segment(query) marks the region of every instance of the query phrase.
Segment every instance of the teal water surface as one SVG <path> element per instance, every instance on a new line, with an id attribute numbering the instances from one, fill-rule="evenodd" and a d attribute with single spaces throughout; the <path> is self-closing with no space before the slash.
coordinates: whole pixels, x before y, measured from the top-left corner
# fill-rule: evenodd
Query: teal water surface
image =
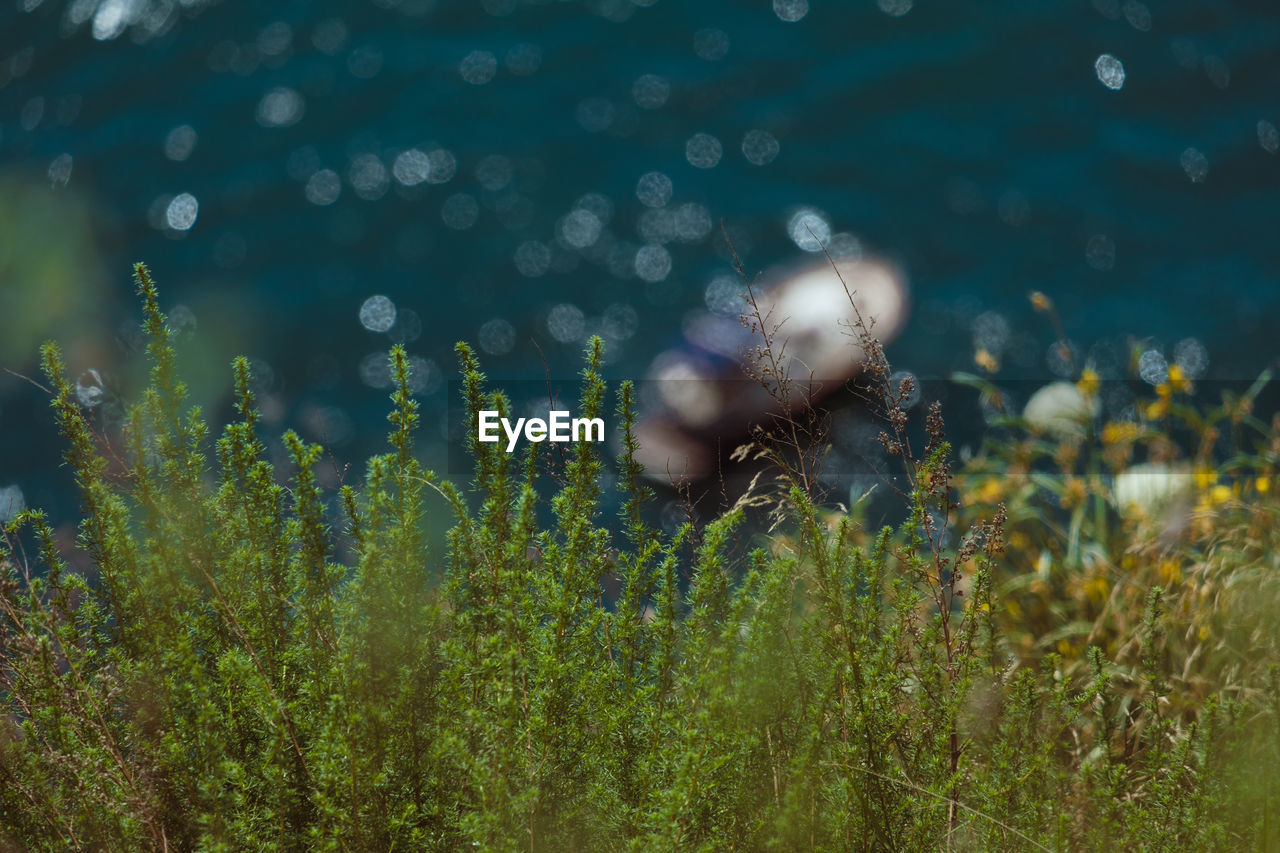
<path id="1" fill-rule="evenodd" d="M 997 352 L 1011 377 L 1049 379 L 1047 324 L 1026 303 L 1031 288 L 1051 294 L 1075 343 L 1117 372 L 1126 335 L 1153 336 L 1144 347 L 1207 353 L 1207 376 L 1249 378 L 1276 358 L 1274 323 L 1280 316 L 1280 246 L 1276 222 L 1280 169 L 1280 16 L 1265 2 L 942 3 L 935 0 L 434 1 L 214 3 L 197 0 L 4 0 L 0 10 L 0 171 L 11 198 L 0 207 L 0 334 L 34 326 L 64 341 L 84 382 L 89 402 L 107 402 L 137 356 L 129 264 L 147 261 L 179 326 L 193 329 L 191 362 L 213 388 L 232 353 L 252 355 L 273 421 L 327 441 L 343 462 L 375 450 L 385 429 L 385 348 L 402 340 L 416 359 L 429 446 L 444 430 L 454 340 L 476 342 L 494 379 L 573 381 L 585 335 L 606 337 L 611 376 L 639 376 L 658 351 L 680 343 L 682 316 L 707 307 L 709 285 L 729 272 L 721 226 L 754 271 L 810 259 L 800 221 L 843 247 L 893 259 L 910 280 L 914 316 L 890 356 L 926 379 L 971 366 L 977 345 Z M 0 488 L 19 486 L 26 502 L 71 510 L 54 469 L 59 450 L 40 391 L 6 374 L 0 377 Z M 15 272 L 40 266 L 16 257 L 68 252 L 73 203 L 82 233 L 60 288 L 97 280 L 93 293 L 47 314 L 36 309 L 49 282 Z M 53 212 L 35 240 L 13 226 L 46 196 Z M 31 374 L 34 350 L 5 366 Z M 75 326 L 60 321 L 78 310 L 92 315 Z"/>

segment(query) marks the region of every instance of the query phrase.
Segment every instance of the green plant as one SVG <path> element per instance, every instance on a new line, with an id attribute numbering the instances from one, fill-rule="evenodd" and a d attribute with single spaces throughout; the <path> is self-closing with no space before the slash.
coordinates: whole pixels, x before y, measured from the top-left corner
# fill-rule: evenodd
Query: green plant
<path id="1" fill-rule="evenodd" d="M 473 441 L 474 482 L 462 489 L 421 470 L 412 449 L 417 416 L 405 353 L 394 348 L 390 451 L 369 461 L 363 488 L 325 492 L 313 474 L 321 449 L 286 433 L 291 472 L 266 462 L 246 361 L 232 365 L 240 418 L 216 441 L 213 467 L 201 414 L 186 409 L 168 331 L 146 268 L 136 270 L 153 368 L 149 387 L 128 415 L 122 453 L 105 452 L 75 398 L 55 345 L 42 351 L 56 415 L 85 502 L 79 540 L 95 570 L 85 577 L 66 567 L 44 515 L 28 511 L 5 531 L 0 597 L 0 844 L 17 849 L 391 850 L 732 849 L 1276 849 L 1276 782 L 1261 769 L 1277 758 L 1280 676 L 1256 692 L 1195 701 L 1176 716 L 1168 711 L 1181 661 L 1160 592 L 1151 593 L 1138 632 L 1144 671 L 1140 689 L 1116 689 L 1117 666 L 1096 648 L 1073 670 L 1056 652 L 1024 662 L 998 619 L 1004 511 L 996 509 L 947 543 L 960 509 L 939 410 L 930 411 L 925 452 L 912 453 L 900 389 L 888 387 L 888 361 L 864 327 L 862 345 L 889 419 L 884 440 L 909 475 L 901 526 L 874 531 L 820 501 L 813 476 L 796 476 L 786 450 L 773 452 L 780 488 L 770 491 L 773 533 L 755 532 L 750 498 L 707 524 L 666 535 L 647 522 L 648 494 L 636 463 L 631 385 L 618 388 L 620 514 L 601 518 L 603 460 L 593 445 L 575 445 L 546 506 L 537 444 L 518 458 Z M 509 405 L 488 388 L 473 353 L 458 346 L 468 415 Z M 607 406 L 598 339 L 588 345 L 579 407 L 590 418 Z M 434 553 L 422 532 L 428 511 L 452 516 L 446 553 Z M 602 582 L 612 576 L 621 592 L 607 601 Z"/>

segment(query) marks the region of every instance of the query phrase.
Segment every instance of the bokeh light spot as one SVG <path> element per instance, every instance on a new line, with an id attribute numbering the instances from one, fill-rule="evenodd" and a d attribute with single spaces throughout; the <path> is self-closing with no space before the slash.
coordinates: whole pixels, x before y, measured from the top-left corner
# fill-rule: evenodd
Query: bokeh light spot
<path id="1" fill-rule="evenodd" d="M 494 318 L 485 322 L 480 328 L 477 336 L 480 347 L 488 354 L 498 356 L 507 354 L 514 348 L 516 332 L 512 324 L 502 318 Z"/>
<path id="2" fill-rule="evenodd" d="M 776 158 L 780 150 L 779 141 L 767 131 L 755 129 L 747 132 L 744 136 L 741 149 L 744 156 L 752 165 L 763 166 L 768 164 Z"/>
<path id="3" fill-rule="evenodd" d="M 667 175 L 656 171 L 647 173 L 641 176 L 637 183 L 636 190 L 636 196 L 641 203 L 652 208 L 659 208 L 665 206 L 671 198 L 673 191 L 673 185 L 671 180 Z"/>
<path id="4" fill-rule="evenodd" d="M 1188 177 L 1193 183 L 1201 183 L 1206 179 L 1209 171 L 1209 165 L 1207 157 L 1200 151 L 1192 146 L 1184 150 L 1180 158 L 1180 164 Z"/>
<path id="5" fill-rule="evenodd" d="M 1098 80 L 1109 89 L 1117 91 L 1123 87 L 1126 77 L 1124 66 L 1119 59 L 1109 54 L 1101 54 L 1095 62 L 1095 70 Z"/>
<path id="6" fill-rule="evenodd" d="M 635 259 L 635 269 L 638 276 L 643 280 L 649 282 L 657 282 L 666 279 L 672 269 L 672 260 L 668 251 L 662 245 L 646 245 L 637 251 Z"/>
<path id="7" fill-rule="evenodd" d="M 697 168 L 708 169 L 715 167 L 720 161 L 723 151 L 722 145 L 716 137 L 705 133 L 697 133 L 687 141 L 685 149 L 686 158 L 689 163 Z"/>
<path id="8" fill-rule="evenodd" d="M 312 174 L 305 185 L 304 194 L 309 202 L 318 206 L 328 206 L 337 201 L 341 192 L 341 180 L 337 173 L 330 169 L 321 169 Z"/>
<path id="9" fill-rule="evenodd" d="M 462 59 L 458 66 L 459 72 L 463 80 L 472 85 L 484 85 L 491 81 L 497 73 L 497 59 L 490 51 L 477 50 L 470 53 Z"/>
<path id="10" fill-rule="evenodd" d="M 549 311 L 546 322 L 547 329 L 552 338 L 561 343 L 572 343 L 581 339 L 585 331 L 585 318 L 582 311 L 574 305 L 566 303 L 557 305 Z"/>
<path id="11" fill-rule="evenodd" d="M 196 132 L 189 124 L 184 124 L 172 129 L 166 137 L 164 148 L 165 156 L 169 159 L 177 162 L 186 161 L 191 155 L 199 138 Z"/>
<path id="12" fill-rule="evenodd" d="M 397 315 L 396 307 L 390 298 L 384 295 L 373 295 L 364 301 L 359 311 L 359 319 L 362 325 L 368 330 L 381 333 L 389 330 L 394 325 Z"/>
<path id="13" fill-rule="evenodd" d="M 670 84 L 665 78 L 652 74 L 646 74 L 637 78 L 632 85 L 632 97 L 637 106 L 647 110 L 657 109 L 666 104 L 670 94 Z"/>
<path id="14" fill-rule="evenodd" d="M 278 87 L 267 92 L 258 103 L 256 116 L 259 124 L 264 127 L 289 127 L 300 121 L 305 111 L 305 103 L 301 94 L 292 88 Z"/>
<path id="15" fill-rule="evenodd" d="M 824 214 L 813 208 L 805 207 L 793 214 L 788 223 L 788 234 L 797 247 L 806 252 L 821 252 L 831 237 L 831 227 Z"/>
<path id="16" fill-rule="evenodd" d="M 168 226 L 176 231 L 187 231 L 193 227 L 197 219 L 199 211 L 198 200 L 189 193 L 181 193 L 173 198 L 169 203 L 165 212 L 165 220 Z"/>
<path id="17" fill-rule="evenodd" d="M 773 0 L 773 9 L 778 18 L 786 22 L 797 22 L 804 18 L 809 12 L 809 5 L 808 0 Z"/>

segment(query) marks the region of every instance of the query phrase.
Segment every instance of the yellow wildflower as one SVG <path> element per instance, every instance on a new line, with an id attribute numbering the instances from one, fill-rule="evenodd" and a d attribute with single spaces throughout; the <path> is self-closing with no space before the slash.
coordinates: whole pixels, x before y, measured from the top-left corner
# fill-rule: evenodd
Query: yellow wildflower
<path id="1" fill-rule="evenodd" d="M 1190 393 L 1193 387 L 1190 378 L 1187 376 L 1185 371 L 1180 365 L 1174 364 L 1169 367 L 1168 372 L 1168 384 L 1173 392 L 1184 393 Z"/>
<path id="2" fill-rule="evenodd" d="M 1064 489 L 1060 499 L 1060 503 L 1064 508 L 1069 509 L 1076 507 L 1083 503 L 1087 495 L 1086 486 L 1082 479 L 1075 477 L 1069 477 L 1064 484 Z"/>
<path id="3" fill-rule="evenodd" d="M 1082 372 L 1080 378 L 1077 382 L 1077 387 L 1084 396 L 1089 397 L 1095 397 L 1098 393 L 1100 389 L 1100 376 L 1094 369 L 1087 367 Z"/>
<path id="4" fill-rule="evenodd" d="M 1212 503 L 1216 505 L 1224 503 L 1231 499 L 1232 495 L 1232 489 L 1225 485 L 1220 484 L 1212 487 L 1209 491 L 1209 496 Z"/>
<path id="5" fill-rule="evenodd" d="M 1071 470 L 1078 457 L 1081 443 L 1077 440 L 1064 440 L 1057 447 L 1054 452 L 1054 459 L 1059 468 L 1065 472 Z"/>
<path id="6" fill-rule="evenodd" d="M 985 482 L 976 492 L 974 496 L 978 502 L 986 504 L 994 504 L 1000 501 L 1004 493 L 1000 479 L 994 478 Z"/>
<path id="7" fill-rule="evenodd" d="M 1158 567 L 1158 574 L 1162 582 L 1170 585 L 1182 580 L 1182 573 L 1181 568 L 1176 560 L 1170 558 L 1162 561 Z"/>
<path id="8" fill-rule="evenodd" d="M 1254 485 L 1257 492 L 1264 495 L 1269 493 L 1270 489 L 1270 478 L 1264 475 L 1257 478 Z"/>
<path id="9" fill-rule="evenodd" d="M 1168 412 L 1169 404 L 1167 397 L 1163 397 L 1154 401 L 1147 405 L 1145 412 L 1146 417 L 1151 420 L 1159 420 L 1165 417 Z"/>
<path id="10" fill-rule="evenodd" d="M 1109 422 L 1104 427 L 1101 434 L 1103 443 L 1109 445 L 1131 442 L 1137 439 L 1141 432 L 1139 425 L 1132 422 Z"/>
<path id="11" fill-rule="evenodd" d="M 1109 584 L 1107 578 L 1101 574 L 1083 583 L 1083 590 L 1090 600 L 1096 603 L 1101 603 L 1105 600 L 1109 591 Z"/>

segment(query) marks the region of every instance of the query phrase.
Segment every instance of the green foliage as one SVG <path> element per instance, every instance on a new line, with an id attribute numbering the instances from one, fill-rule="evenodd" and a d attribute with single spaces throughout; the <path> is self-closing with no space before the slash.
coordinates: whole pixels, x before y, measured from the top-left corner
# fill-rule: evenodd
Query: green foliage
<path id="1" fill-rule="evenodd" d="M 404 351 L 393 348 L 389 452 L 369 460 L 363 488 L 325 492 L 314 473 L 322 450 L 287 432 L 288 472 L 266 461 L 246 360 L 232 364 L 239 417 L 210 448 L 200 412 L 186 409 L 167 327 L 146 268 L 135 270 L 150 342 L 151 384 L 129 415 L 122 446 L 103 445 L 77 405 L 56 346 L 42 350 L 53 407 L 85 505 L 78 543 L 93 561 L 89 577 L 68 570 L 42 513 L 25 512 L 5 532 L 0 583 L 0 847 L 17 849 L 394 850 L 1048 849 L 1278 849 L 1277 779 L 1266 771 L 1280 756 L 1280 674 L 1192 704 L 1170 700 L 1183 666 L 1158 589 L 1133 627 L 1143 671 L 1140 687 L 1116 686 L 1116 665 L 1094 646 L 1075 669 L 1054 652 L 1023 661 L 996 616 L 1006 514 L 1000 507 L 947 544 L 959 516 L 939 411 L 931 412 L 925 454 L 913 457 L 895 395 L 886 396 L 893 433 L 885 438 L 908 470 L 907 516 L 899 528 L 868 532 L 853 514 L 825 509 L 808 486 L 817 479 L 783 470 L 773 534 L 752 534 L 751 500 L 705 525 L 666 535 L 646 523 L 647 490 L 636 462 L 632 386 L 618 388 L 620 510 L 616 521 L 601 518 L 603 458 L 592 444 L 569 452 L 541 523 L 546 464 L 533 445 L 521 458 L 472 440 L 475 480 L 463 490 L 420 469 L 413 450 L 418 417 Z M 471 349 L 458 345 L 468 417 L 509 403 L 487 387 Z M 580 409 L 593 418 L 607 407 L 599 339 L 591 341 L 582 375 Z M 452 513 L 446 552 L 434 554 L 423 531 L 432 494 Z"/>

